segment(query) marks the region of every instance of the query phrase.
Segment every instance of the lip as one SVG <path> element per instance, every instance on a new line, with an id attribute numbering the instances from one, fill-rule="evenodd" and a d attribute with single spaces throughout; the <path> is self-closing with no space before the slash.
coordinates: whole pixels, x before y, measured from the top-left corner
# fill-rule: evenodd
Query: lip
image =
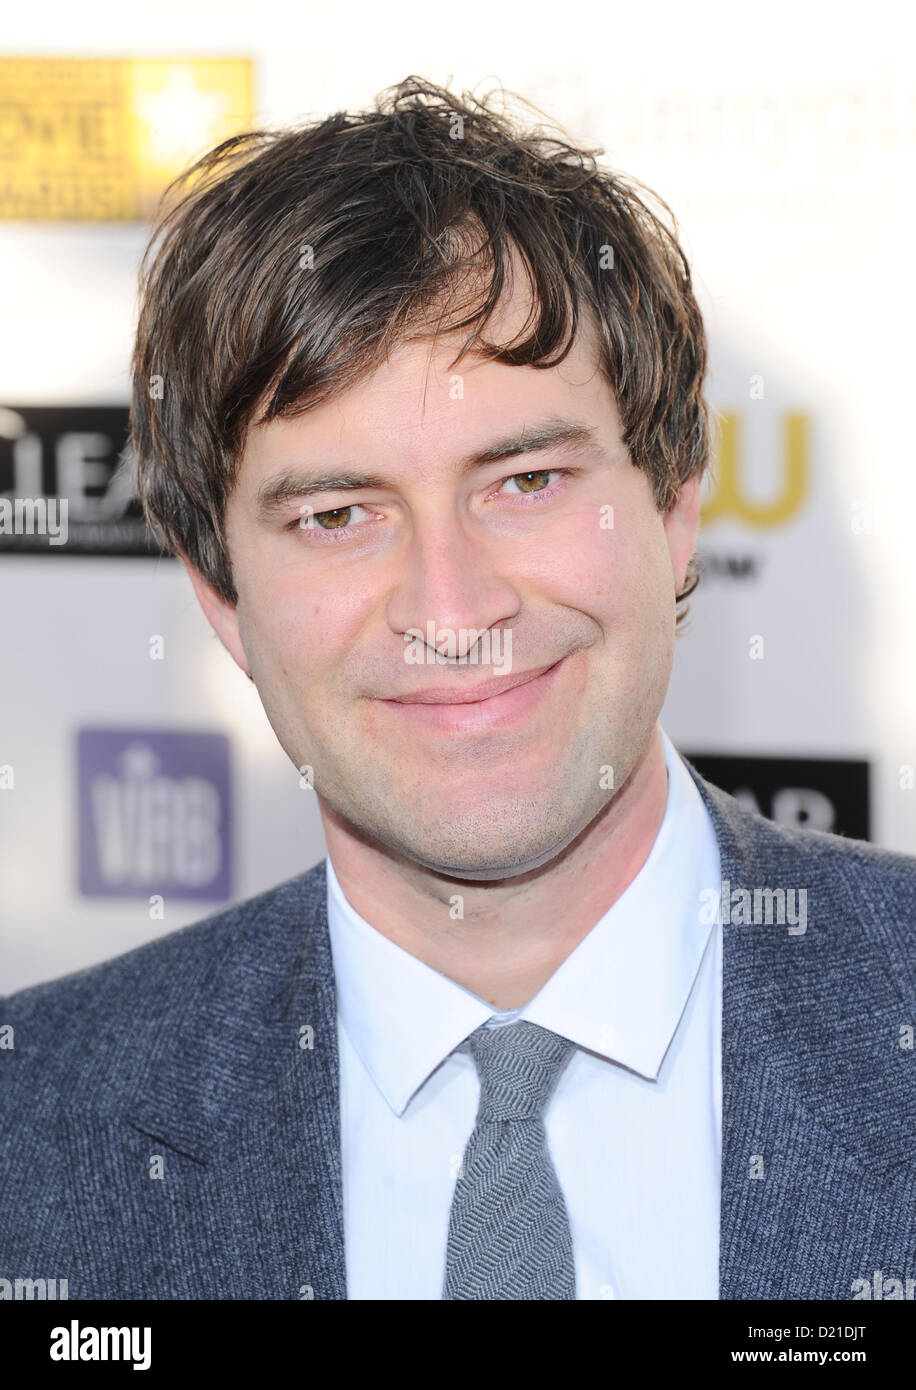
<path id="1" fill-rule="evenodd" d="M 431 688 L 413 692 L 409 696 L 379 700 L 379 704 L 416 726 L 447 733 L 475 732 L 508 727 L 519 722 L 533 711 L 553 687 L 568 658 L 563 658 L 550 665 L 483 682 L 474 687 Z"/>
<path id="2" fill-rule="evenodd" d="M 392 698 L 389 702 L 404 704 L 429 704 L 458 705 L 482 702 L 511 689 L 530 682 L 545 673 L 558 663 L 551 664 L 501 677 L 495 677 L 470 688 L 463 684 L 449 687 L 431 687 Z"/>

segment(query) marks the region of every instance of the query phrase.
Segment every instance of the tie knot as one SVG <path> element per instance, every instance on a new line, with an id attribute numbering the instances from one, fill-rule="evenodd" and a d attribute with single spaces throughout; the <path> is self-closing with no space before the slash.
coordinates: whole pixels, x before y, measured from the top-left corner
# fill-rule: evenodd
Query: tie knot
<path id="1" fill-rule="evenodd" d="M 530 1119 L 542 1113 L 563 1069 L 576 1047 L 571 1041 L 526 1020 L 521 1020 L 509 1025 L 490 1027 L 481 1024 L 468 1038 L 480 1080 L 481 1092 L 477 1122 Z"/>

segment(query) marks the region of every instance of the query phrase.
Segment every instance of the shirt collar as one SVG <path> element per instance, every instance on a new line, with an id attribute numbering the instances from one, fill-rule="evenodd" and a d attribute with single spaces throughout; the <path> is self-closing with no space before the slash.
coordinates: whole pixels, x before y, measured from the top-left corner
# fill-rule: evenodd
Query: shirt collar
<path id="1" fill-rule="evenodd" d="M 400 1114 L 429 1075 L 482 1023 L 503 1024 L 524 1017 L 651 1080 L 656 1078 L 685 1007 L 712 930 L 698 910 L 702 888 L 719 881 L 718 847 L 712 822 L 694 782 L 664 730 L 659 726 L 669 778 L 665 814 L 648 858 L 631 883 L 525 1007 L 502 1012 L 389 940 L 354 911 L 342 892 L 331 862 L 327 858 L 328 922 L 340 1013 L 347 1036 L 393 1112 Z"/>

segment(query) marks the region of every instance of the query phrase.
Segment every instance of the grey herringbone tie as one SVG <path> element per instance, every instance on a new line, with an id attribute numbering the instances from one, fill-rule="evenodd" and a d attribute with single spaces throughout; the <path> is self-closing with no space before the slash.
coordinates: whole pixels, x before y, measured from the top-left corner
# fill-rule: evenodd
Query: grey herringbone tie
<path id="1" fill-rule="evenodd" d="M 556 1300 L 577 1298 L 573 1254 L 567 1209 L 549 1153 L 543 1115 L 548 1100 L 575 1047 L 571 1041 L 523 1019 L 515 1023 L 490 1028 L 483 1024 L 468 1039 L 482 1085 L 476 1123 L 464 1153 L 463 1172 L 456 1181 L 451 1209 L 443 1298 L 449 1300 Z"/>

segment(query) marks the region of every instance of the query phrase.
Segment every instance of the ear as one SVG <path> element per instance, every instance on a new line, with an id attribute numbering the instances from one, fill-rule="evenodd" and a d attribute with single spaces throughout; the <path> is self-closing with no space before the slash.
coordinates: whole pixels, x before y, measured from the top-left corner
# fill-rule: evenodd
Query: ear
<path id="1" fill-rule="evenodd" d="M 213 586 L 179 549 L 178 554 L 187 572 L 199 603 L 208 621 L 223 645 L 243 672 L 251 678 L 250 665 L 243 647 L 239 629 L 236 606 L 223 598 Z"/>
<path id="2" fill-rule="evenodd" d="M 676 585 L 675 592 L 679 593 L 685 584 L 687 566 L 695 550 L 699 524 L 700 502 L 700 478 L 695 474 L 681 484 L 679 496 L 665 515 L 664 524 Z"/>

